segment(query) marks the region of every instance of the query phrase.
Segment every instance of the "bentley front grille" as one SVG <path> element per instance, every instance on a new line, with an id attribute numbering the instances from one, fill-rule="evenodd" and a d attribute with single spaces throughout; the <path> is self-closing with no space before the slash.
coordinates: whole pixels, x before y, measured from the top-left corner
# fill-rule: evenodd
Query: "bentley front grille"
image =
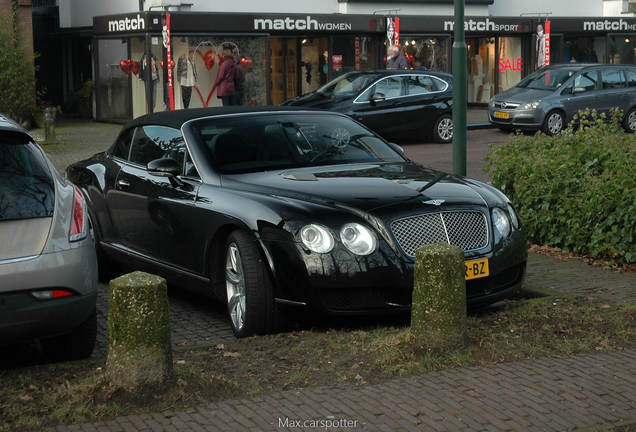
<path id="1" fill-rule="evenodd" d="M 415 257 L 416 250 L 422 246 L 442 242 L 459 247 L 467 251 L 477 250 L 486 246 L 488 241 L 488 225 L 485 215 L 478 211 L 453 211 L 419 215 L 395 221 L 391 224 L 392 231 L 401 247 L 408 256 Z"/>

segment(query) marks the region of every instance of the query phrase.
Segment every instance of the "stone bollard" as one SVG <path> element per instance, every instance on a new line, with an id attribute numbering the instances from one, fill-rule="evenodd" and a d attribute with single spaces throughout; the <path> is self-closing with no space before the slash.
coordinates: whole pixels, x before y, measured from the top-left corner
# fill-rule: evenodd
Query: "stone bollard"
<path id="1" fill-rule="evenodd" d="M 443 243 L 437 243 L 419 248 L 416 252 L 416 256 L 414 276 L 414 288 L 412 300 L 411 333 L 415 338 L 415 348 L 417 352 L 440 354 L 451 350 L 465 348 L 467 344 L 466 286 L 465 282 L 464 251 L 460 248 Z"/>
<path id="2" fill-rule="evenodd" d="M 44 125 L 45 133 L 45 137 L 44 144 L 58 144 L 59 142 L 56 136 L 55 131 L 55 121 L 52 115 L 50 108 L 47 108 L 45 114 Z"/>
<path id="3" fill-rule="evenodd" d="M 173 387 L 175 380 L 173 368 L 169 318 L 169 308 L 166 282 L 164 278 L 141 272 L 133 272 L 110 281 L 109 296 L 109 304 L 106 377 L 111 386 L 121 388 L 130 393 L 137 402 L 145 402 L 167 392 Z"/>

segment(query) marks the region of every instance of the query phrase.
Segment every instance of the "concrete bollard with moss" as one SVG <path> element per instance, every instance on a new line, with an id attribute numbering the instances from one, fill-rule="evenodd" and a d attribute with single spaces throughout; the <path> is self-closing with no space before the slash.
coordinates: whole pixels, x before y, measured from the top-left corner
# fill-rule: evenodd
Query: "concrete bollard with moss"
<path id="1" fill-rule="evenodd" d="M 175 381 L 173 368 L 169 318 L 169 308 L 166 282 L 164 278 L 141 272 L 133 272 L 110 281 L 106 377 L 111 385 L 126 390 L 137 401 L 149 400 L 167 392 L 173 387 Z"/>
<path id="2" fill-rule="evenodd" d="M 452 350 L 467 347 L 467 339 L 466 284 L 465 280 L 464 251 L 460 248 L 443 243 L 437 243 L 419 248 L 416 253 L 411 321 L 411 333 L 414 337 L 415 349 L 420 352 L 439 354 Z"/>

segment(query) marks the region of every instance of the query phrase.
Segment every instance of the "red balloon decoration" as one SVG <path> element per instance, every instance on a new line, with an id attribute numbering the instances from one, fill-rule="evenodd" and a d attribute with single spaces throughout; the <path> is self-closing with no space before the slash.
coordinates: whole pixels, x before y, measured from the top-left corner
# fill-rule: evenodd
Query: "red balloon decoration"
<path id="1" fill-rule="evenodd" d="M 139 68 L 140 66 L 139 62 L 135 61 L 133 61 L 132 64 L 132 72 L 137 76 L 139 72 Z"/>
<path id="2" fill-rule="evenodd" d="M 211 70 L 215 63 L 215 57 L 212 55 L 207 55 L 204 60 L 205 65 L 207 69 L 207 70 Z"/>
<path id="3" fill-rule="evenodd" d="M 251 59 L 242 58 L 240 62 L 246 72 L 250 72 L 249 71 L 251 68 L 253 63 Z"/>
<path id="4" fill-rule="evenodd" d="M 129 60 L 121 60 L 120 62 L 120 66 L 123 72 L 127 74 L 125 75 L 129 76 L 130 73 L 132 68 L 132 60 L 128 59 Z"/>

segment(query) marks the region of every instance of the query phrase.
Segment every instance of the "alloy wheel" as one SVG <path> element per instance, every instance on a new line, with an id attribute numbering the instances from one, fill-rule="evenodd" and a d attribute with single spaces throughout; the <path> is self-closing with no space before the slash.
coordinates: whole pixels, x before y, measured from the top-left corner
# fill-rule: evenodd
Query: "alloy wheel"
<path id="1" fill-rule="evenodd" d="M 226 264 L 226 281 L 227 301 L 229 313 L 233 325 L 239 332 L 243 328 L 245 320 L 246 299 L 245 288 L 245 275 L 241 255 L 237 245 L 232 242 L 227 249 Z"/>

